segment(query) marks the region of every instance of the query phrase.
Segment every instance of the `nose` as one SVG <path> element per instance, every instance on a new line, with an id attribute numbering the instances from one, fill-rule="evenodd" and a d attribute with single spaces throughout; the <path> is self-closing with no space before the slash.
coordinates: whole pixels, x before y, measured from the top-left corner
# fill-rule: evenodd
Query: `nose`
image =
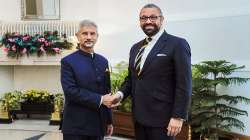
<path id="1" fill-rule="evenodd" d="M 152 21 L 151 22 L 150 18 L 147 18 L 145 22 L 146 23 L 151 23 Z"/>
<path id="2" fill-rule="evenodd" d="M 87 35 L 88 40 L 89 39 L 91 39 L 91 34 L 89 32 Z"/>

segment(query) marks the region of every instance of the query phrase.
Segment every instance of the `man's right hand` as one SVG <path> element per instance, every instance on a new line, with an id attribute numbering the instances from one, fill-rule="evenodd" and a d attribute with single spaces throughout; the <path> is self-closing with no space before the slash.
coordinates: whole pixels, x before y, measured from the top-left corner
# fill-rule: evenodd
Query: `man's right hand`
<path id="1" fill-rule="evenodd" d="M 109 94 L 105 94 L 107 95 L 101 96 L 103 97 L 102 102 L 102 104 L 108 107 L 109 108 L 114 107 L 111 105 L 114 105 L 120 102 L 121 98 L 119 95 L 115 94 L 116 95 L 111 95 L 111 93 Z"/>

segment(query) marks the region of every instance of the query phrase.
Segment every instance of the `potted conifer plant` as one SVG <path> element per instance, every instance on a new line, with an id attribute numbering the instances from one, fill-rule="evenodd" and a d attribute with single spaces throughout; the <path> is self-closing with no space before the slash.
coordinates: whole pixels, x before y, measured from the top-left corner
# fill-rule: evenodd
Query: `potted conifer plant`
<path id="1" fill-rule="evenodd" d="M 242 96 L 233 96 L 229 95 L 218 89 L 222 87 L 227 87 L 231 85 L 240 85 L 246 83 L 250 78 L 245 78 L 234 75 L 233 76 L 234 72 L 240 70 L 244 68 L 244 66 L 238 66 L 224 60 L 220 60 L 216 61 L 204 61 L 200 63 L 192 66 L 194 70 L 193 75 L 193 86 L 191 111 L 191 117 L 192 131 L 195 133 L 200 135 L 200 140 L 206 139 L 213 140 L 217 140 L 222 137 L 223 137 L 223 133 L 218 133 L 222 131 L 220 130 L 229 131 L 233 128 L 236 128 L 240 130 L 244 130 L 244 123 L 236 117 L 238 116 L 247 115 L 247 111 L 238 108 L 236 105 L 241 102 L 248 104 L 250 103 L 250 99 Z"/>

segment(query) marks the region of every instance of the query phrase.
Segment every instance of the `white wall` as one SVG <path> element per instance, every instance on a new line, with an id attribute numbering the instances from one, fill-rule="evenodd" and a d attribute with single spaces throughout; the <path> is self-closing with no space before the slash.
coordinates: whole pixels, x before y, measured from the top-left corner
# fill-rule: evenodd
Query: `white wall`
<path id="1" fill-rule="evenodd" d="M 191 0 L 187 1 L 183 0 L 125 0 L 110 0 L 106 1 L 100 0 L 61 0 L 61 21 L 78 21 L 84 19 L 92 19 L 98 23 L 100 35 L 96 50 L 106 56 L 113 63 L 123 60 L 127 61 L 129 50 L 133 43 L 145 37 L 138 25 L 138 12 L 143 5 L 148 2 L 154 2 L 159 5 L 162 9 L 166 19 L 165 27 L 168 33 L 184 37 L 187 39 L 190 44 L 192 51 L 192 62 L 195 63 L 205 60 L 224 59 L 235 63 L 241 65 L 243 64 L 247 66 L 245 71 L 239 73 L 240 76 L 250 77 L 250 48 L 249 44 L 250 28 L 250 0 L 244 0 L 231 1 L 225 0 L 209 0 L 205 1 L 195 0 Z M 0 21 L 20 21 L 20 0 L 0 0 Z M 224 90 L 231 95 L 239 94 L 250 98 L 250 81 L 248 83 L 240 87 L 231 87 Z M 0 67 L 0 73 L 6 76 L 0 77 L 0 91 L 5 90 L 2 87 L 2 80 L 6 81 L 7 85 L 10 89 L 13 82 L 3 77 L 9 77 L 12 78 L 9 72 L 9 67 L 6 68 Z M 242 117 L 241 120 L 246 124 L 246 131 L 242 134 L 249 135 L 250 133 L 250 128 L 249 117 Z M 17 77 L 22 78 L 28 81 L 28 77 L 23 76 L 20 72 L 25 72 L 27 68 L 20 67 L 18 71 L 14 72 L 18 75 Z M 40 70 L 45 74 L 42 76 L 46 76 L 46 69 L 52 73 L 57 73 L 58 70 L 51 67 L 46 68 L 44 67 Z M 250 105 L 238 105 L 243 109 L 247 110 L 250 115 Z M 26 87 L 19 82 L 15 82 L 15 86 L 20 87 Z M 37 67 L 29 69 L 32 73 L 36 73 Z M 32 86 L 38 86 L 42 88 L 44 86 L 32 83 Z M 37 77 L 43 83 L 48 81 L 45 79 L 40 79 Z M 59 78 L 55 78 L 52 82 L 55 82 Z M 58 85 L 55 87 L 59 89 Z"/>
<path id="2" fill-rule="evenodd" d="M 60 81 L 60 66 L 14 66 L 14 89 L 24 91 L 22 90 L 36 89 L 47 90 L 53 93 L 57 93 L 62 92 Z"/>
<path id="3" fill-rule="evenodd" d="M 3 0 L 0 0 L 0 22 L 3 21 L 17 21 L 21 20 L 21 0 L 11 0 L 7 1 Z"/>
<path id="4" fill-rule="evenodd" d="M 0 76 L 1 74 L 0 81 L 0 97 L 4 92 L 9 92 L 14 90 L 18 90 L 22 91 L 26 90 L 35 89 L 47 90 L 53 93 L 62 93 L 62 90 L 60 82 L 60 66 L 0 66 Z"/>
<path id="5" fill-rule="evenodd" d="M 246 70 L 250 70 L 250 58 L 249 54 L 250 50 L 248 40 L 249 42 L 250 28 L 247 27 L 250 25 L 250 14 L 248 15 L 224 17 L 220 17 L 204 19 L 197 19 L 178 21 L 170 21 L 166 26 L 168 32 L 185 37 L 189 42 L 192 49 L 192 56 L 193 64 L 203 60 L 208 60 L 223 59 L 239 64 L 245 65 L 247 66 Z"/>
<path id="6" fill-rule="evenodd" d="M 0 66 L 0 98 L 2 94 L 6 92 L 8 92 L 13 90 L 14 81 L 13 72 L 13 68 L 10 66 Z"/>

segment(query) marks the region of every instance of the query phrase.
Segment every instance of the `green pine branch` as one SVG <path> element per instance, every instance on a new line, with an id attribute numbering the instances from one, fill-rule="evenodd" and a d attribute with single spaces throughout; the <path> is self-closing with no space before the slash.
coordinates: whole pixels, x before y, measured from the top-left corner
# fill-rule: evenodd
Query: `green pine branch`
<path id="1" fill-rule="evenodd" d="M 228 78 L 224 77 L 219 77 L 214 80 L 218 83 L 216 84 L 220 84 L 224 86 L 233 85 L 240 85 L 246 83 L 249 79 L 250 81 L 250 78 L 246 78 L 236 77 L 226 77 Z"/>
<path id="2" fill-rule="evenodd" d="M 201 133 L 203 135 L 217 137 L 221 134 L 218 134 L 217 129 L 227 130 L 231 130 L 233 128 L 237 128 L 244 131 L 244 124 L 239 120 L 235 117 L 244 115 L 248 116 L 248 112 L 240 109 L 235 106 L 231 106 L 243 102 L 246 104 L 250 104 L 250 99 L 242 96 L 238 96 L 222 95 L 217 91 L 218 85 L 226 86 L 233 85 L 241 85 L 247 82 L 250 78 L 234 77 L 229 77 L 232 73 L 241 69 L 245 68 L 245 66 L 237 66 L 236 64 L 232 64 L 224 60 L 220 60 L 216 61 L 204 61 L 198 64 L 193 65 L 192 72 L 193 70 L 193 87 L 192 85 L 193 90 L 192 94 L 191 111 L 191 123 L 193 127 L 194 125 L 193 131 Z"/>
<path id="3" fill-rule="evenodd" d="M 250 104 L 250 99 L 247 98 L 242 96 L 236 96 L 224 95 L 221 95 L 217 96 L 217 98 L 218 101 L 221 100 L 227 101 L 229 104 L 236 104 L 240 102 L 247 104 Z"/>

